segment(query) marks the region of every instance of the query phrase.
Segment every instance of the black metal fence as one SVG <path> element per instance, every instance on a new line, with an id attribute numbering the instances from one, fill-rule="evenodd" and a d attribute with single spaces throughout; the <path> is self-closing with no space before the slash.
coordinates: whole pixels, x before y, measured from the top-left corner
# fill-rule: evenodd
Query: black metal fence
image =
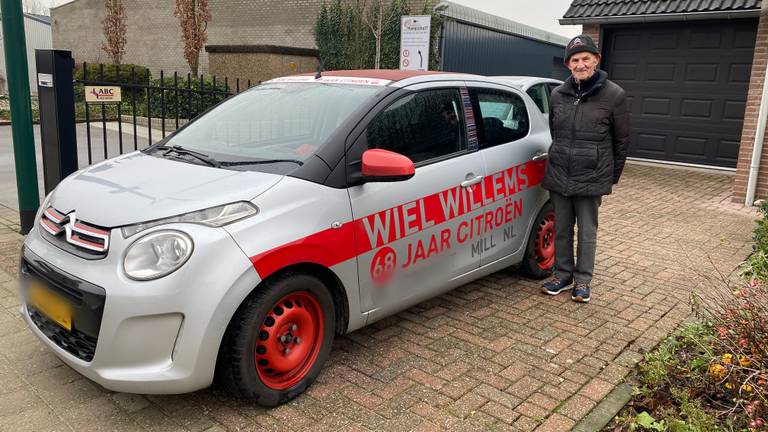
<path id="1" fill-rule="evenodd" d="M 231 82 L 226 76 L 223 81 L 214 76 L 180 76 L 176 71 L 171 75 L 160 70 L 159 79 L 152 79 L 148 72 L 138 74 L 135 66 L 131 67 L 129 74 L 118 65 L 109 67 L 115 70 L 105 77 L 105 64 L 99 64 L 96 68 L 83 62 L 81 77 L 74 79 L 75 116 L 79 123 L 84 122 L 86 131 L 87 165 L 93 164 L 95 158 L 105 159 L 144 147 L 145 139 L 147 146 L 177 129 L 218 103 L 231 96 L 251 87 L 251 80 L 241 82 L 239 78 Z M 117 103 L 85 103 L 85 86 L 121 86 L 122 100 Z M 102 130 L 101 137 L 92 137 L 92 122 L 99 122 Z M 117 144 L 108 142 L 116 138 L 109 131 L 117 132 Z M 98 147 L 102 147 L 102 155 L 97 155 Z"/>

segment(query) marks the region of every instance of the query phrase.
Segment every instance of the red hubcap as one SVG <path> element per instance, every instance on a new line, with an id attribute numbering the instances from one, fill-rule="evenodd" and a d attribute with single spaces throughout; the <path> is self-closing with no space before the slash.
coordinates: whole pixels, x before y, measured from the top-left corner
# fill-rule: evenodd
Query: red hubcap
<path id="1" fill-rule="evenodd" d="M 290 388 L 304 378 L 314 363 L 323 341 L 324 319 L 319 304 L 313 295 L 307 292 L 295 292 L 284 297 L 275 304 L 265 318 L 259 329 L 254 355 L 257 373 L 262 382 L 268 387 L 279 390 Z"/>
<path id="2" fill-rule="evenodd" d="M 550 269 L 554 264 L 555 257 L 554 234 L 554 212 L 550 211 L 545 216 L 541 223 L 536 227 L 535 248 L 536 258 L 539 267 L 544 270 Z"/>

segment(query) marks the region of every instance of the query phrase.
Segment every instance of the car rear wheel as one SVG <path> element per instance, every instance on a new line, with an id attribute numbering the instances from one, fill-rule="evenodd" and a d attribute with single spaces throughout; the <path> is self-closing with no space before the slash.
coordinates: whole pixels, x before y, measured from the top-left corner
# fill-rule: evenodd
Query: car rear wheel
<path id="1" fill-rule="evenodd" d="M 253 400 L 264 406 L 272 407 L 288 401 L 304 391 L 312 383 L 319 373 L 330 352 L 335 330 L 333 302 L 328 290 L 320 280 L 310 275 L 296 273 L 283 275 L 267 281 L 256 289 L 238 310 L 230 323 L 223 341 L 220 365 L 222 369 L 220 375 L 227 387 L 236 395 Z"/>
<path id="2" fill-rule="evenodd" d="M 555 235 L 554 226 L 554 212 L 552 204 L 549 201 L 540 211 L 536 219 L 529 237 L 525 255 L 520 269 L 528 276 L 537 279 L 542 279 L 551 275 L 554 268 L 555 260 L 555 250 L 554 239 Z"/>

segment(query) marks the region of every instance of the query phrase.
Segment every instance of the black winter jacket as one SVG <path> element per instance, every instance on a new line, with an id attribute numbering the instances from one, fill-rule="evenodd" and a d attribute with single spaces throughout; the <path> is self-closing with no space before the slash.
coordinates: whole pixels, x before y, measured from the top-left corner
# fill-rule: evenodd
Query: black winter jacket
<path id="1" fill-rule="evenodd" d="M 617 183 L 624 167 L 629 141 L 629 114 L 624 90 L 616 84 L 608 80 L 606 72 L 599 70 L 597 80 L 592 87 L 581 95 L 572 76 L 566 82 L 554 89 L 551 95 L 549 121 L 553 141 L 549 150 L 549 160 L 542 185 L 546 189 L 567 196 L 600 196 L 610 194 L 612 190 L 612 185 Z"/>

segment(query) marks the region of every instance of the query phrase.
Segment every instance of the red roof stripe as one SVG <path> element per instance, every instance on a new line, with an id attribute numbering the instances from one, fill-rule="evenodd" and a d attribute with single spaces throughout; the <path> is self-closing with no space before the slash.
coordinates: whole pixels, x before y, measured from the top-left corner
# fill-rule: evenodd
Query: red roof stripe
<path id="1" fill-rule="evenodd" d="M 445 74 L 451 73 L 452 72 L 432 71 L 406 71 L 390 69 L 382 69 L 376 70 L 371 69 L 367 70 L 345 70 L 323 71 L 322 76 L 331 76 L 378 79 L 394 81 L 398 81 L 418 76 Z M 311 76 L 317 73 L 305 73 L 300 76 Z"/>

